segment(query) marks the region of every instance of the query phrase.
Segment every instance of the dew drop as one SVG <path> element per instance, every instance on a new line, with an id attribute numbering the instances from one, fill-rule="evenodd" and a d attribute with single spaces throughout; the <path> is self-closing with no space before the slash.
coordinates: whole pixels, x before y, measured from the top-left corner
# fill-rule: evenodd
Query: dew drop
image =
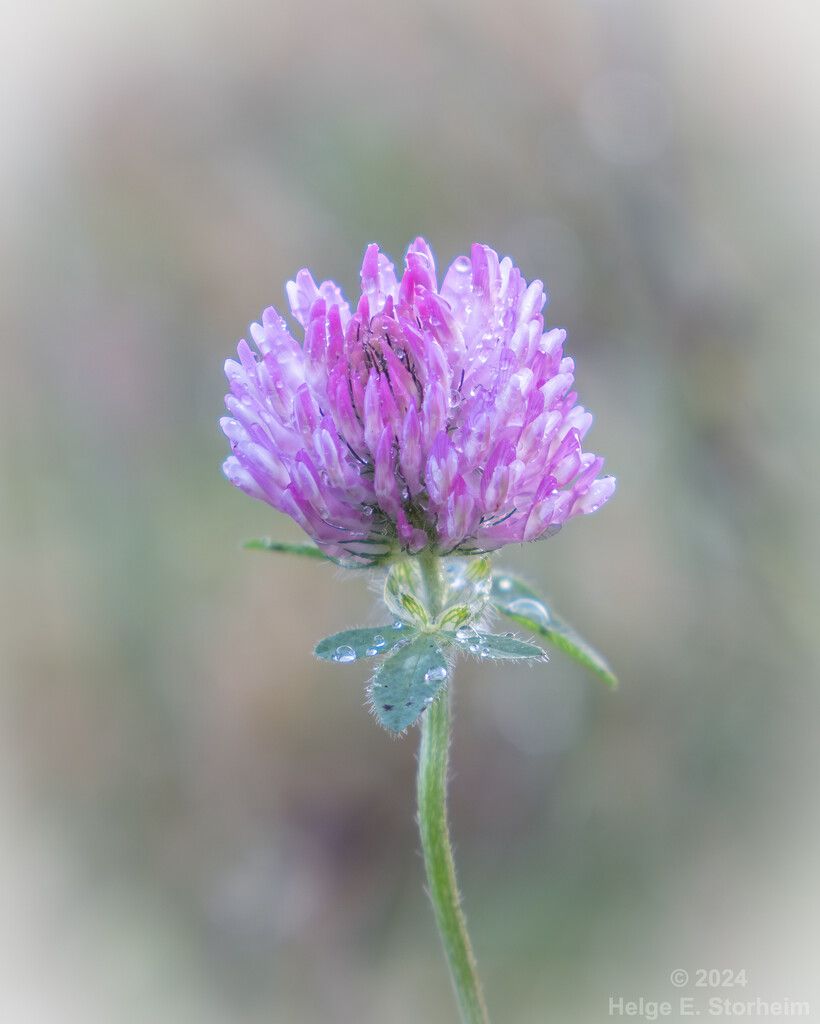
<path id="1" fill-rule="evenodd" d="M 547 610 L 543 604 L 536 600 L 528 598 L 520 598 L 510 603 L 508 609 L 513 615 L 517 615 L 526 618 L 540 626 L 546 628 L 550 628 L 550 619 Z"/>
<path id="2" fill-rule="evenodd" d="M 480 652 L 480 656 L 482 659 L 490 656 L 490 649 L 486 647 L 482 648 Z"/>
<path id="3" fill-rule="evenodd" d="M 458 629 L 455 634 L 457 641 L 464 643 L 471 639 L 474 635 L 474 630 L 468 626 L 463 626 Z"/>
<path id="4" fill-rule="evenodd" d="M 464 273 L 470 270 L 471 266 L 471 261 L 465 254 L 455 259 L 452 265 L 453 270 L 459 273 Z"/>
<path id="5" fill-rule="evenodd" d="M 372 642 L 374 647 L 379 648 L 384 646 L 386 642 L 384 636 L 380 634 L 376 634 L 373 638 Z"/>
<path id="6" fill-rule="evenodd" d="M 363 516 L 369 517 L 373 515 L 374 511 L 373 507 L 368 505 L 364 505 L 361 510 Z"/>
<path id="7" fill-rule="evenodd" d="M 392 625 L 392 629 L 396 630 L 400 630 L 404 627 L 402 622 L 397 620 L 398 621 L 394 621 Z"/>
<path id="8" fill-rule="evenodd" d="M 432 704 L 435 698 L 433 697 L 427 697 L 423 699 L 423 703 L 426 704 Z"/>
<path id="9" fill-rule="evenodd" d="M 345 645 L 340 645 L 336 650 L 332 658 L 333 661 L 343 663 L 351 662 L 357 659 L 356 651 L 352 647 Z"/>
<path id="10" fill-rule="evenodd" d="M 457 407 L 461 403 L 462 397 L 460 392 L 456 389 L 452 389 L 450 393 L 449 399 L 451 407 Z"/>
<path id="11" fill-rule="evenodd" d="M 377 648 L 371 647 L 366 650 L 366 656 L 373 657 L 379 653 Z"/>
<path id="12" fill-rule="evenodd" d="M 433 682 L 445 679 L 448 673 L 446 667 L 439 665 L 441 666 L 436 666 L 428 670 L 425 674 L 424 678 L 426 682 Z"/>
<path id="13" fill-rule="evenodd" d="M 480 650 L 478 644 L 474 643 L 469 645 L 468 650 L 472 653 L 476 653 Z"/>
<path id="14" fill-rule="evenodd" d="M 509 632 L 502 635 L 506 638 L 514 638 L 514 633 Z"/>

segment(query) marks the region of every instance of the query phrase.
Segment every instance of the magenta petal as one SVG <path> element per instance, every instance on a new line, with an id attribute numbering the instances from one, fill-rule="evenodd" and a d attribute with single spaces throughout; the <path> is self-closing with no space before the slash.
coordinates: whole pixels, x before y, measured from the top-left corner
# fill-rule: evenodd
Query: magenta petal
<path id="1" fill-rule="evenodd" d="M 416 300 L 418 290 L 425 290 L 433 293 L 437 291 L 434 256 L 423 239 L 419 238 L 409 247 L 406 257 L 406 270 L 401 282 L 400 291 L 400 298 L 403 303 L 410 305 Z"/>
<path id="2" fill-rule="evenodd" d="M 536 494 L 534 502 L 527 518 L 522 538 L 524 542 L 538 538 L 555 520 L 555 498 L 545 480 Z"/>
<path id="3" fill-rule="evenodd" d="M 477 525 L 477 519 L 474 498 L 467 487 L 463 478 L 457 476 L 443 513 L 439 518 L 438 535 L 443 548 L 450 550 L 455 548 L 473 533 Z"/>
<path id="4" fill-rule="evenodd" d="M 423 455 L 421 447 L 421 429 L 417 411 L 415 405 L 411 405 L 404 418 L 401 433 L 401 443 L 399 451 L 399 463 L 401 472 L 411 496 L 415 498 L 422 488 L 422 474 Z"/>
<path id="5" fill-rule="evenodd" d="M 366 250 L 361 271 L 362 291 L 368 302 L 369 316 L 374 316 L 383 309 L 388 298 L 392 299 L 397 296 L 397 283 L 394 271 L 393 265 L 385 255 L 380 252 L 377 244 L 373 243 Z"/>
<path id="6" fill-rule="evenodd" d="M 375 370 L 371 370 L 364 392 L 363 408 L 364 412 L 364 433 L 365 441 L 372 454 L 375 452 L 386 425 L 382 412 L 379 377 Z"/>
<path id="7" fill-rule="evenodd" d="M 400 505 L 399 492 L 395 472 L 395 464 L 393 454 L 393 443 L 390 425 L 385 426 L 375 452 L 374 477 L 374 489 L 380 506 L 388 514 L 395 517 Z"/>
<path id="8" fill-rule="evenodd" d="M 307 385 L 302 385 L 295 396 L 293 408 L 294 424 L 298 432 L 306 439 L 313 434 L 320 420 L 320 412 Z"/>
<path id="9" fill-rule="evenodd" d="M 427 389 L 422 406 L 420 419 L 423 437 L 428 445 L 447 426 L 448 406 L 447 395 L 442 385 L 437 381 L 433 381 Z"/>
<path id="10" fill-rule="evenodd" d="M 343 367 L 338 366 L 329 377 L 327 390 L 328 410 L 333 417 L 339 433 L 354 454 L 361 456 L 365 452 L 364 432 L 352 400 L 349 381 Z"/>
<path id="11" fill-rule="evenodd" d="M 510 467 L 515 455 L 514 448 L 508 439 L 502 438 L 495 447 L 490 455 L 481 478 L 481 497 L 485 512 L 493 514 L 506 502 L 510 483 Z"/>
<path id="12" fill-rule="evenodd" d="M 428 537 L 424 530 L 413 527 L 408 521 L 402 508 L 399 508 L 397 515 L 397 527 L 399 539 L 403 548 L 411 554 L 417 553 L 427 546 L 428 541 Z"/>
<path id="13" fill-rule="evenodd" d="M 608 476 L 592 482 L 586 491 L 580 495 L 573 503 L 571 512 L 572 516 L 579 513 L 586 514 L 596 511 L 612 496 L 616 487 L 616 481 L 614 477 Z"/>
<path id="14" fill-rule="evenodd" d="M 286 291 L 293 317 L 299 322 L 303 328 L 307 327 L 310 317 L 310 312 L 316 300 L 320 298 L 320 293 L 311 274 L 307 269 L 303 269 L 297 275 L 295 281 L 287 282 Z"/>
<path id="15" fill-rule="evenodd" d="M 453 490 L 458 477 L 459 461 L 457 451 L 448 437 L 445 431 L 440 431 L 436 437 L 427 461 L 425 476 L 428 492 L 434 506 L 441 506 L 445 504 Z"/>

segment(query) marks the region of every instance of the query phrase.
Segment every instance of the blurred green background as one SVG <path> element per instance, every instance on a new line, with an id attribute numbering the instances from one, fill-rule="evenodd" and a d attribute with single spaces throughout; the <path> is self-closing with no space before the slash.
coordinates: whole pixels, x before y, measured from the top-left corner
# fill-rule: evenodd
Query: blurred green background
<path id="1" fill-rule="evenodd" d="M 319 636 L 370 620 L 372 597 L 363 579 L 238 548 L 247 536 L 300 537 L 289 521 L 230 487 L 221 475 L 222 363 L 266 305 L 284 306 L 284 284 L 302 265 L 354 292 L 363 248 L 374 239 L 399 263 L 409 241 L 423 233 L 443 267 L 479 239 L 547 284 L 547 325 L 567 327 L 582 402 L 597 415 L 588 443 L 620 481 L 612 504 L 541 545 L 505 553 L 608 656 L 623 682 L 614 695 L 556 653 L 547 668 L 463 667 L 457 676 L 451 808 L 467 910 L 494 1020 L 514 1024 L 607 1021 L 609 997 L 676 999 L 672 969 L 747 968 L 749 986 L 726 997 L 806 1000 L 820 1020 L 817 779 L 818 579 L 818 160 L 820 11 L 812 0 L 507 0 L 421 0 L 414 4 L 204 0 L 164 3 L 9 2 L 0 14 L 0 213 L 3 326 L 2 623 L 0 730 L 0 1019 L 15 1024 L 292 1024 L 454 1021 L 454 1010 L 426 897 L 413 817 L 416 734 L 393 742 L 364 711 L 362 668 L 320 664 L 309 652 Z"/>

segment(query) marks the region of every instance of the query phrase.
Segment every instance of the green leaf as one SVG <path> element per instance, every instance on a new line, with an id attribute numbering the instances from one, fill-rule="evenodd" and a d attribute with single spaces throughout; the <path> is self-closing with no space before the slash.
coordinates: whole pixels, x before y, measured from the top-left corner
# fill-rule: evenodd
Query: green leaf
<path id="1" fill-rule="evenodd" d="M 552 613 L 534 591 L 524 582 L 513 576 L 501 573 L 494 576 L 491 600 L 497 610 L 518 624 L 533 631 L 603 680 L 606 684 L 613 687 L 617 685 L 617 679 L 606 660 L 582 637 L 570 626 Z"/>
<path id="2" fill-rule="evenodd" d="M 392 732 L 399 733 L 413 725 L 446 684 L 449 674 L 449 668 L 437 638 L 429 634 L 421 634 L 397 649 L 379 665 L 369 691 L 373 708 L 377 717 L 383 726 Z"/>
<path id="3" fill-rule="evenodd" d="M 546 655 L 543 649 L 534 644 L 519 640 L 511 634 L 501 635 L 483 633 L 467 628 L 457 630 L 455 637 L 460 648 L 483 659 L 501 660 L 530 659 L 546 659 Z"/>
<path id="4" fill-rule="evenodd" d="M 350 662 L 366 657 L 376 657 L 385 654 L 417 635 L 417 631 L 410 626 L 402 626 L 399 630 L 389 625 L 380 627 L 352 629 L 340 632 L 321 640 L 315 649 L 315 653 L 320 659 L 342 663 Z"/>
<path id="5" fill-rule="evenodd" d="M 260 550 L 290 554 L 306 557 L 322 561 L 332 561 L 329 557 L 316 546 L 304 544 L 296 544 L 277 541 L 267 538 L 249 540 L 243 543 L 242 547 L 247 550 Z"/>

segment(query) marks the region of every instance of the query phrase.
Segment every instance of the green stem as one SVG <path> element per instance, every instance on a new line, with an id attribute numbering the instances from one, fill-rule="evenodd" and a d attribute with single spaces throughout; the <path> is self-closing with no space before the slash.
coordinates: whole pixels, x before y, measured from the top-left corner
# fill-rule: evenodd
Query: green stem
<path id="1" fill-rule="evenodd" d="M 426 593 L 426 609 L 432 620 L 435 620 L 442 610 L 443 596 L 443 583 L 440 565 L 440 558 L 428 548 L 419 555 L 419 563 Z"/>
<path id="2" fill-rule="evenodd" d="M 448 753 L 450 738 L 450 686 L 422 716 L 418 774 L 418 821 L 430 896 L 464 1024 L 490 1024 L 481 991 L 476 962 L 469 940 L 457 885 L 454 860 L 447 821 L 446 796 Z"/>

